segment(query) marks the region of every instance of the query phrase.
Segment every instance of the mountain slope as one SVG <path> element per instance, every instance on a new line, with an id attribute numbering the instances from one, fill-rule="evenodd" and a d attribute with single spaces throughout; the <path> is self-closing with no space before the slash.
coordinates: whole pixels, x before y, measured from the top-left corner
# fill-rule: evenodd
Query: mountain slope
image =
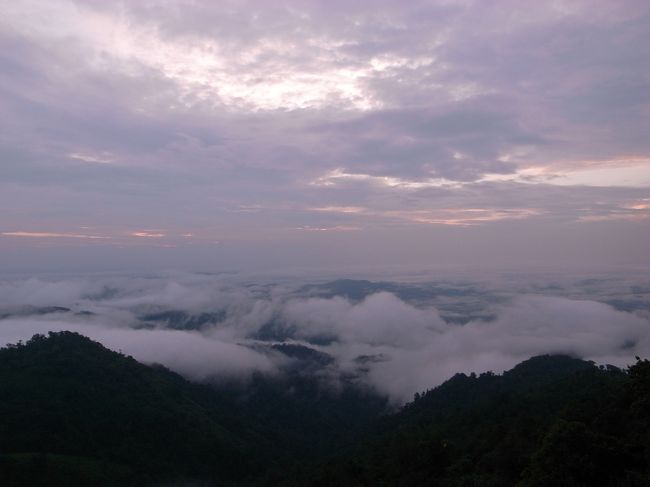
<path id="1" fill-rule="evenodd" d="M 521 487 L 611 485 L 632 487 L 650 485 L 650 362 L 639 360 L 628 372 L 564 356 L 543 356 L 530 359 L 503 374 L 458 374 L 443 384 L 420 395 L 396 413 L 377 418 L 385 408 L 385 400 L 351 384 L 341 384 L 338 390 L 327 389 L 318 377 L 329 364 L 328 357 L 310 349 L 294 345 L 273 345 L 275 350 L 294 360 L 284 374 L 269 378 L 255 376 L 245 387 L 225 384 L 197 385 L 160 366 L 149 367 L 77 334 L 62 332 L 32 338 L 29 342 L 0 349 L 0 486 L 117 485 L 168 485 L 172 483 L 205 485 L 342 486 L 490 486 L 517 485 Z"/>
<path id="2" fill-rule="evenodd" d="M 89 482 L 116 475 L 144 481 L 159 478 L 184 478 L 189 475 L 215 479 L 241 480 L 255 466 L 253 448 L 260 438 L 239 418 L 235 416 L 227 401 L 222 401 L 209 389 L 191 384 L 176 374 L 161 367 L 148 367 L 75 333 L 61 332 L 32 338 L 29 342 L 0 350 L 0 449 L 5 465 L 17 458 L 16 470 L 25 462 L 45 463 L 44 453 L 57 454 L 49 460 L 80 456 L 91 464 L 99 462 L 105 466 L 94 465 L 96 475 Z M 101 472 L 107 464 L 112 470 L 108 476 Z M 41 454 L 37 460 L 28 456 L 35 453 Z M 68 468 L 64 468 L 66 475 L 71 475 Z"/>
<path id="3" fill-rule="evenodd" d="M 440 386 L 421 395 L 396 414 L 382 419 L 370 427 L 354 453 L 314 468 L 297 471 L 294 481 L 279 481 L 278 485 L 336 486 L 341 485 L 368 486 L 492 486 L 519 485 L 523 487 L 562 486 L 635 486 L 650 485 L 649 466 L 648 389 L 650 366 L 647 361 L 640 361 L 627 373 L 613 367 L 597 367 L 592 363 L 564 356 L 542 356 L 528 360 L 500 376 L 490 373 L 475 375 L 458 374 Z"/>
<path id="4" fill-rule="evenodd" d="M 246 383 L 193 384 L 161 366 L 147 366 L 76 333 L 62 332 L 34 337 L 27 343 L 0 349 L 0 485 L 57 485 L 98 485 L 105 483 L 144 485 L 161 480 L 198 481 L 221 485 L 225 482 L 240 485 L 256 482 L 268 471 L 282 471 L 288 465 L 322 458 L 340 449 L 342 441 L 351 443 L 357 430 L 385 412 L 386 399 L 349 384 L 334 386 L 322 377 L 331 360 L 329 356 L 305 347 L 285 344 L 270 347 L 290 359 L 282 373 L 271 377 L 255 374 Z"/>

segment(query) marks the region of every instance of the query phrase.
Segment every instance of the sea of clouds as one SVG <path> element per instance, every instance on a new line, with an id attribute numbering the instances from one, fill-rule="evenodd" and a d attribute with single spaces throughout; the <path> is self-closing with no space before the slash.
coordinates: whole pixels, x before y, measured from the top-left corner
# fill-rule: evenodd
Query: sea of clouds
<path id="1" fill-rule="evenodd" d="M 458 372 L 501 372 L 532 356 L 547 353 L 564 353 L 600 362 L 622 366 L 633 363 L 635 355 L 650 357 L 650 323 L 647 304 L 650 293 L 647 276 L 628 278 L 547 278 L 518 276 L 508 279 L 488 280 L 461 278 L 435 282 L 419 278 L 419 282 L 368 284 L 362 294 L 351 298 L 348 287 L 369 281 L 345 281 L 337 294 L 338 284 L 302 278 L 250 282 L 225 275 L 169 273 L 149 276 L 111 276 L 7 277 L 0 280 L 0 345 L 12 344 L 49 331 L 68 330 L 79 332 L 114 350 L 128 354 L 145 363 L 160 363 L 192 380 L 233 379 L 244 381 L 253 373 L 280 374 L 290 358 L 269 346 L 280 341 L 307 346 L 332 356 L 335 360 L 323 372 L 331 379 L 356 381 L 390 397 L 396 404 L 410 399 L 414 393 L 434 387 Z M 463 321 L 456 318 L 465 305 L 470 310 Z M 179 319 L 165 319 L 169 311 Z M 415 288 L 417 298 L 409 299 Z"/>

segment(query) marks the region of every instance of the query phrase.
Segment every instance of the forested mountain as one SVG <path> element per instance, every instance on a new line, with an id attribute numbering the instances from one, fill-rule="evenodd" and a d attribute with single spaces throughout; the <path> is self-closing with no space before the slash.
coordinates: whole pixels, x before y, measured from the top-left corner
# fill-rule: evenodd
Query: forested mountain
<path id="1" fill-rule="evenodd" d="M 32 338 L 28 343 L 0 350 L 0 443 L 4 475 L 19 484 L 66 485 L 85 483 L 91 485 L 107 480 L 141 483 L 158 478 L 194 477 L 228 479 L 241 479 L 241 472 L 252 471 L 265 459 L 255 447 L 263 445 L 258 433 L 239 416 L 231 405 L 208 388 L 189 383 L 175 373 L 161 367 L 148 367 L 75 333 L 62 332 Z"/>
<path id="2" fill-rule="evenodd" d="M 144 485 L 162 480 L 201 481 L 211 483 L 241 485 L 292 462 L 319 458 L 338 447 L 338 442 L 385 411 L 385 399 L 350 386 L 331 391 L 314 376 L 301 372 L 324 358 L 292 346 L 278 346 L 280 352 L 301 357 L 280 377 L 253 376 L 248 383 L 196 385 L 161 366 L 147 366 L 76 333 L 61 332 L 35 336 L 26 343 L 0 349 L 0 485 L 94 485 L 105 483 Z"/>
<path id="3" fill-rule="evenodd" d="M 419 394 L 397 414 L 385 417 L 373 424 L 352 454 L 320 466 L 300 471 L 294 481 L 283 481 L 280 485 L 334 486 L 339 485 L 372 486 L 499 486 L 516 485 L 522 487 L 581 486 L 649 486 L 650 422 L 650 361 L 638 361 L 627 373 L 614 367 L 597 367 L 592 363 L 564 356 L 539 356 L 526 361 L 500 376 L 488 372 L 479 376 L 458 374 L 435 389 Z"/>
<path id="4" fill-rule="evenodd" d="M 278 351 L 299 360 L 280 377 L 255 376 L 244 386 L 233 384 L 195 385 L 161 366 L 149 367 L 75 333 L 61 332 L 32 338 L 29 342 L 0 349 L 0 485 L 157 485 L 176 482 L 212 485 L 469 486 L 566 486 L 609 485 L 638 486 L 649 485 L 650 423 L 650 362 L 644 360 L 625 371 L 564 356 L 539 356 L 526 361 L 504 374 L 456 375 L 442 385 L 419 395 L 395 414 L 386 414 L 386 400 L 349 384 L 330 390 L 311 371 L 328 358 L 293 345 L 279 345 Z"/>

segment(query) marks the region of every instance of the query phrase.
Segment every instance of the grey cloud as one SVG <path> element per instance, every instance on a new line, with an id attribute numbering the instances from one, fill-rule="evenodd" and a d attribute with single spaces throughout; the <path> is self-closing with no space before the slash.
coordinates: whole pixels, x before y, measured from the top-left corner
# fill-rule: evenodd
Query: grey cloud
<path id="1" fill-rule="evenodd" d="M 457 371 L 502 371 L 531 356 L 544 353 L 563 353 L 620 365 L 630 363 L 632 350 L 645 355 L 650 351 L 647 319 L 617 311 L 604 304 L 590 301 L 575 301 L 557 297 L 523 296 L 497 310 L 495 320 L 472 322 L 462 326 L 444 324 L 435 312 L 416 310 L 389 295 L 378 294 L 352 306 L 339 298 L 301 304 L 302 320 L 309 333 L 314 321 L 323 320 L 316 331 L 330 330 L 339 340 L 330 349 L 341 361 L 342 367 L 354 370 L 357 365 L 355 359 L 361 355 L 381 358 L 369 364 L 368 380 L 381 391 L 388 392 L 393 399 L 406 400 L 416 391 L 425 389 L 441 382 Z"/>
<path id="2" fill-rule="evenodd" d="M 417 345 L 424 334 L 441 332 L 446 326 L 435 309 L 423 310 L 411 307 L 391 294 L 385 292 L 373 294 L 358 304 L 353 304 L 342 298 L 321 299 L 317 298 L 296 302 L 289 302 L 282 315 L 287 322 L 298 326 L 297 336 L 307 338 L 325 335 L 333 335 L 344 342 L 349 342 L 377 346 L 383 345 L 409 348 Z"/>
<path id="3" fill-rule="evenodd" d="M 100 342 L 107 347 L 132 356 L 141 362 L 161 364 L 193 380 L 202 381 L 213 378 L 244 379 L 254 372 L 275 373 L 281 360 L 255 351 L 248 347 L 223 341 L 206 338 L 198 333 L 170 330 L 158 330 L 150 331 L 80 323 L 61 322 L 53 320 L 8 319 L 2 321 L 2 344 L 15 343 L 37 333 L 42 334 L 52 331 L 68 330 L 80 333 Z"/>
<path id="4" fill-rule="evenodd" d="M 529 145 L 539 145 L 544 143 L 543 139 L 525 131 L 518 123 L 512 111 L 504 106 L 508 104 L 504 97 L 484 96 L 476 99 L 428 108 L 384 111 L 347 122 L 332 122 L 323 128 L 333 142 L 340 141 L 330 146 L 334 152 L 331 161 L 351 172 L 359 172 L 383 176 L 416 177 L 436 176 L 454 180 L 476 180 L 486 173 L 512 173 L 516 167 L 513 163 L 498 161 L 500 149 L 512 144 Z M 462 154 L 462 160 L 454 160 L 454 153 Z"/>
<path id="5" fill-rule="evenodd" d="M 649 197 L 646 189 L 614 187 L 601 175 L 602 187 L 562 187 L 530 180 L 531 184 L 480 182 L 483 175 L 507 175 L 532 165 L 549 171 L 590 167 L 590 161 L 612 159 L 609 166 L 627 171 L 621 158 L 635 157 L 639 173 L 648 160 L 648 39 L 650 12 L 645 1 L 522 4 L 518 2 L 376 2 L 371 7 L 361 2 L 212 2 L 122 2 L 42 3 L 8 4 L 0 30 L 0 114 L 4 122 L 0 140 L 0 206 L 5 209 L 0 232 L 31 231 L 72 232 L 86 225 L 117 238 L 141 229 L 158 228 L 168 234 L 206 234 L 202 243 L 225 240 L 241 251 L 221 254 L 219 265 L 248 262 L 271 246 L 291 254 L 305 266 L 320 258 L 332 263 L 341 255 L 362 255 L 380 228 L 389 240 L 445 240 L 448 230 L 420 228 L 424 223 L 395 216 L 410 211 L 439 211 L 474 208 L 516 216 L 521 209 L 534 209 L 527 217 L 503 227 L 502 244 L 507 245 L 511 233 L 526 241 L 527 220 L 543 220 L 549 244 L 564 239 L 566 224 L 579 236 L 584 216 L 610 235 L 611 249 L 595 261 L 620 259 L 633 235 L 647 233 L 647 210 L 628 208 Z M 354 174 L 402 178 L 416 183 L 437 176 L 463 185 L 405 190 L 359 181 L 342 181 L 325 188 L 311 183 L 339 168 Z M 173 267 L 194 260 L 196 246 L 171 240 L 164 243 L 179 246 Z M 135 250 L 113 251 L 113 261 L 125 268 L 141 257 Z M 314 207 L 360 207 L 367 210 L 357 215 L 309 211 Z M 325 237 L 328 228 L 357 227 L 360 237 Z M 19 249 L 10 251 L 30 266 L 36 252 L 66 252 Z M 32 13 L 52 8 L 61 15 L 45 25 Z M 273 95 L 283 102 L 265 108 L 246 99 Z M 487 249 L 492 243 L 492 229 L 471 233 Z M 295 229 L 323 228 L 319 242 Z M 313 95 L 318 103 L 298 107 L 286 103 Z M 272 94 L 285 79 L 296 81 L 282 96 Z M 384 258 L 406 259 L 380 243 Z M 585 230 L 581 243 L 592 255 L 594 243 Z M 22 245 L 0 236 L 3 252 Z M 134 39 L 111 39 L 116 25 Z M 627 217 L 627 229 L 606 220 Z M 81 250 L 96 256 L 111 253 L 99 248 Z M 639 265 L 648 261 L 640 251 L 633 257 Z M 355 248 L 334 253 L 343 242 Z M 182 71 L 206 64 L 197 74 Z M 429 263 L 437 258 L 431 253 L 421 255 Z M 213 67 L 209 55 L 221 55 Z M 139 42 L 152 52 L 138 52 Z M 207 246 L 201 255 L 215 256 Z"/>
<path id="6" fill-rule="evenodd" d="M 0 285 L 0 342 L 6 344 L 29 338 L 34 333 L 66 329 L 79 332 L 145 362 L 163 364 L 197 381 L 218 377 L 246 379 L 252 372 L 280 374 L 287 359 L 262 346 L 283 339 L 315 348 L 334 357 L 335 362 L 328 367 L 329 381 L 342 376 L 372 387 L 398 403 L 409 399 L 414 392 L 435 386 L 457 372 L 502 371 L 531 356 L 546 353 L 566 353 L 605 363 L 627 365 L 635 355 L 650 355 L 650 323 L 641 303 L 635 312 L 616 310 L 606 302 L 623 309 L 640 296 L 650 296 L 645 275 L 608 277 L 560 272 L 548 274 L 516 274 L 500 276 L 450 273 L 444 280 L 430 281 L 422 273 L 406 284 L 390 283 L 393 289 L 402 289 L 405 301 L 386 291 L 371 291 L 360 299 L 304 296 L 307 288 L 313 294 L 320 285 L 302 286 L 310 277 L 273 279 L 253 285 L 243 276 L 173 274 L 144 277 L 102 276 L 31 278 L 5 278 Z M 204 316 L 197 329 L 176 329 L 163 318 L 168 311 L 174 316 Z M 463 326 L 441 318 L 462 307 L 471 319 Z"/>

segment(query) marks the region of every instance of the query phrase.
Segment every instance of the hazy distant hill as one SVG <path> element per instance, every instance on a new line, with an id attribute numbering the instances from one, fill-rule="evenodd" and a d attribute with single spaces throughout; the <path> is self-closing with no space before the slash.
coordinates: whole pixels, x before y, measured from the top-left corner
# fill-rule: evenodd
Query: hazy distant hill
<path id="1" fill-rule="evenodd" d="M 199 329 L 205 325 L 217 323 L 223 320 L 226 315 L 225 311 L 213 312 L 205 312 L 194 315 L 185 311 L 179 310 L 170 310 L 166 311 L 152 312 L 140 316 L 139 319 L 147 326 L 163 325 L 169 328 L 183 330 L 194 330 Z"/>

